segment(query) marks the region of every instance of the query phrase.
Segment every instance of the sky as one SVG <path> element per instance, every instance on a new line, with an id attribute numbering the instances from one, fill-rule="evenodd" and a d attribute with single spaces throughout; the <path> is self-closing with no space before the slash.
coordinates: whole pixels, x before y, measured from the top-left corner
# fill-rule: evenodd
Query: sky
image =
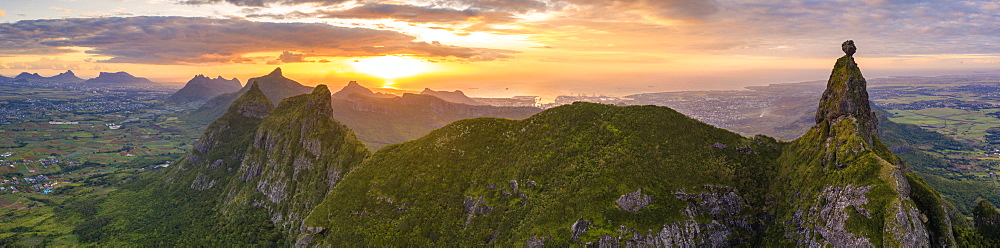
<path id="1" fill-rule="evenodd" d="M 985 73 L 1000 73 L 1000 1 L 846 0 L 764 0 L 760 1 L 696 0 L 330 0 L 4 0 L 0 2 L 0 75 L 11 77 L 25 70 L 50 76 L 69 69 L 85 79 L 103 72 L 125 71 L 157 82 L 180 84 L 198 74 L 246 80 L 280 67 L 286 76 L 307 85 L 326 84 L 336 88 L 355 80 L 365 86 L 417 90 L 461 90 L 473 96 L 502 97 L 538 94 L 546 102 L 558 95 L 595 94 L 621 96 L 635 93 L 689 90 L 736 89 L 746 86 L 826 79 L 837 57 L 844 55 L 839 45 L 850 38 L 858 45 L 857 60 L 867 77 Z"/>

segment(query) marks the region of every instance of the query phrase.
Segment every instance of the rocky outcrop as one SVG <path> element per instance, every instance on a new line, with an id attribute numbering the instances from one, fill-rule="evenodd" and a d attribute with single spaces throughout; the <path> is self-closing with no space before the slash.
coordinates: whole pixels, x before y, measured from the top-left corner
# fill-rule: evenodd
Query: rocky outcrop
<path id="1" fill-rule="evenodd" d="M 472 196 L 466 195 L 463 205 L 463 213 L 467 215 L 465 225 L 467 225 L 471 222 L 474 217 L 478 216 L 483 215 L 491 211 L 493 208 L 486 203 L 483 196 L 476 197 Z"/>
<path id="2" fill-rule="evenodd" d="M 842 49 L 846 56 L 852 56 L 854 55 L 856 51 L 856 47 L 853 41 L 854 40 L 848 40 L 842 43 Z"/>
<path id="3" fill-rule="evenodd" d="M 642 209 L 646 208 L 652 201 L 652 195 L 643 195 L 641 189 L 636 190 L 638 191 L 627 193 L 618 198 L 615 203 L 620 209 L 632 212 L 637 212 Z"/>
<path id="4" fill-rule="evenodd" d="M 819 193 L 817 204 L 804 209 L 798 209 L 790 220 L 784 224 L 795 227 L 795 232 L 786 233 L 786 237 L 796 241 L 797 246 L 819 247 L 829 245 L 837 247 L 871 247 L 875 246 L 866 237 L 849 232 L 846 227 L 846 223 L 850 217 L 848 208 L 866 218 L 873 218 L 872 214 L 863 206 L 869 202 L 865 195 L 871 190 L 872 186 L 864 186 L 856 187 L 852 185 L 845 186 L 828 186 Z"/>
<path id="5" fill-rule="evenodd" d="M 689 203 L 682 211 L 687 220 L 666 223 L 659 231 L 649 230 L 645 232 L 631 229 L 625 225 L 618 228 L 618 236 L 602 235 L 596 245 L 600 247 L 630 247 L 720 247 L 733 246 L 743 241 L 734 234 L 741 233 L 753 233 L 753 227 L 749 224 L 750 216 L 745 214 L 744 210 L 749 207 L 749 203 L 734 188 L 726 186 L 706 185 L 689 189 L 677 189 L 673 195 L 678 199 Z M 588 229 L 590 223 L 581 219 L 574 223 L 572 230 L 575 239 Z M 641 190 L 623 195 L 625 197 L 631 194 L 630 198 L 642 198 Z M 692 191 L 699 193 L 686 193 Z"/>

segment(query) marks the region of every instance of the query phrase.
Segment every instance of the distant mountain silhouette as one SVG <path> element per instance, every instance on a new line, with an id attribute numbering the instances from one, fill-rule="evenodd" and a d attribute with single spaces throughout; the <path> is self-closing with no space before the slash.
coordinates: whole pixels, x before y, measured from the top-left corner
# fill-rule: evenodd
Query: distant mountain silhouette
<path id="1" fill-rule="evenodd" d="M 76 76 L 71 70 L 67 70 L 66 72 L 58 74 L 54 76 L 50 77 L 46 77 L 42 76 L 37 73 L 22 72 L 13 78 L 5 77 L 0 74 L 0 81 L 6 81 L 29 82 L 46 82 L 69 83 L 76 83 L 83 82 L 84 80 Z"/>
<path id="2" fill-rule="evenodd" d="M 14 77 L 14 80 L 23 80 L 30 81 L 41 80 L 45 78 L 41 76 L 37 73 L 33 73 L 23 72 L 18 75 Z"/>
<path id="3" fill-rule="evenodd" d="M 111 73 L 107 72 L 101 72 L 98 77 L 86 80 L 82 83 L 89 85 L 132 85 L 155 84 L 146 78 L 136 77 L 126 72 L 122 71 L 122 72 Z"/>
<path id="4" fill-rule="evenodd" d="M 362 86 L 355 81 L 351 81 L 343 88 L 337 92 L 332 95 L 334 98 L 343 99 L 347 99 L 354 94 L 366 97 L 384 98 L 388 98 L 395 97 L 395 95 L 383 93 L 378 93 L 374 92 L 368 88 Z"/>
<path id="5" fill-rule="evenodd" d="M 75 75 L 75 73 L 71 70 L 67 70 L 66 72 L 47 78 L 49 79 L 57 82 L 72 83 L 77 83 L 85 81 L 86 80 L 82 79 Z"/>
<path id="6" fill-rule="evenodd" d="M 405 142 L 426 135 L 436 129 L 458 120 L 482 117 L 490 117 L 514 119 L 523 119 L 541 111 L 541 109 L 532 107 L 502 107 L 474 105 L 450 102 L 431 95 L 404 93 L 401 97 L 369 97 L 362 94 L 350 94 L 346 99 L 333 99 L 334 118 L 341 121 L 357 134 L 358 139 L 362 141 L 369 149 L 376 151 L 387 145 Z M 360 91 L 369 90 L 359 85 L 360 89 L 354 89 Z"/>
<path id="7" fill-rule="evenodd" d="M 486 105 L 466 96 L 463 92 L 459 90 L 451 91 L 435 91 L 426 87 L 420 94 L 424 95 L 428 95 L 436 97 L 446 101 L 471 105 Z"/>
<path id="8" fill-rule="evenodd" d="M 230 105 L 241 95 L 248 91 L 251 85 L 256 82 L 263 93 L 272 103 L 276 104 L 289 97 L 312 92 L 313 87 L 305 86 L 295 81 L 283 76 L 280 68 L 277 68 L 267 75 L 249 79 L 246 86 L 236 92 L 223 94 L 210 99 L 201 107 L 184 117 L 184 119 L 190 122 L 202 125 L 207 125 L 225 113 Z"/>
<path id="9" fill-rule="evenodd" d="M 220 76 L 214 79 L 201 75 L 196 75 L 181 89 L 166 99 L 166 103 L 179 104 L 201 104 L 214 97 L 227 93 L 235 92 L 240 90 L 242 86 L 239 80 L 235 78 L 229 80 L 225 79 Z"/>

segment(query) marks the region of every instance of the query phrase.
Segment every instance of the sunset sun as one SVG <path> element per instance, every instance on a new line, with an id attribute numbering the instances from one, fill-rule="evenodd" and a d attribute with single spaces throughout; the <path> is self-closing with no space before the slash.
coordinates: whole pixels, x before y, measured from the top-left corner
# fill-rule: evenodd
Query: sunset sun
<path id="1" fill-rule="evenodd" d="M 356 72 L 367 74 L 390 81 L 395 79 L 414 76 L 429 72 L 430 68 L 427 62 L 408 57 L 396 56 L 383 56 L 381 57 L 374 57 L 355 60 L 356 62 L 352 64 Z"/>

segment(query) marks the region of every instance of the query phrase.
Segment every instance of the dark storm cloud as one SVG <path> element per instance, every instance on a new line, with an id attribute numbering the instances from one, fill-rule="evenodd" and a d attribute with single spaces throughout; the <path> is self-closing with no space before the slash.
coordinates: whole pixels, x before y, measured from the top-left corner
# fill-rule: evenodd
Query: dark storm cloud
<path id="1" fill-rule="evenodd" d="M 114 17 L 47 20 L 28 20 L 0 25 L 0 52 L 0 56 L 15 54 L 56 54 L 71 51 L 61 47 L 81 47 L 90 48 L 87 53 L 112 57 L 100 62 L 163 64 L 222 62 L 247 62 L 243 55 L 248 53 L 272 51 L 314 51 L 332 56 L 367 56 L 400 53 L 434 57 L 454 57 L 470 60 L 486 60 L 503 58 L 513 51 L 438 45 L 412 41 L 414 37 L 393 31 L 340 27 L 323 24 L 307 23 L 278 23 L 258 22 L 236 19 L 221 19 L 178 17 Z"/>

